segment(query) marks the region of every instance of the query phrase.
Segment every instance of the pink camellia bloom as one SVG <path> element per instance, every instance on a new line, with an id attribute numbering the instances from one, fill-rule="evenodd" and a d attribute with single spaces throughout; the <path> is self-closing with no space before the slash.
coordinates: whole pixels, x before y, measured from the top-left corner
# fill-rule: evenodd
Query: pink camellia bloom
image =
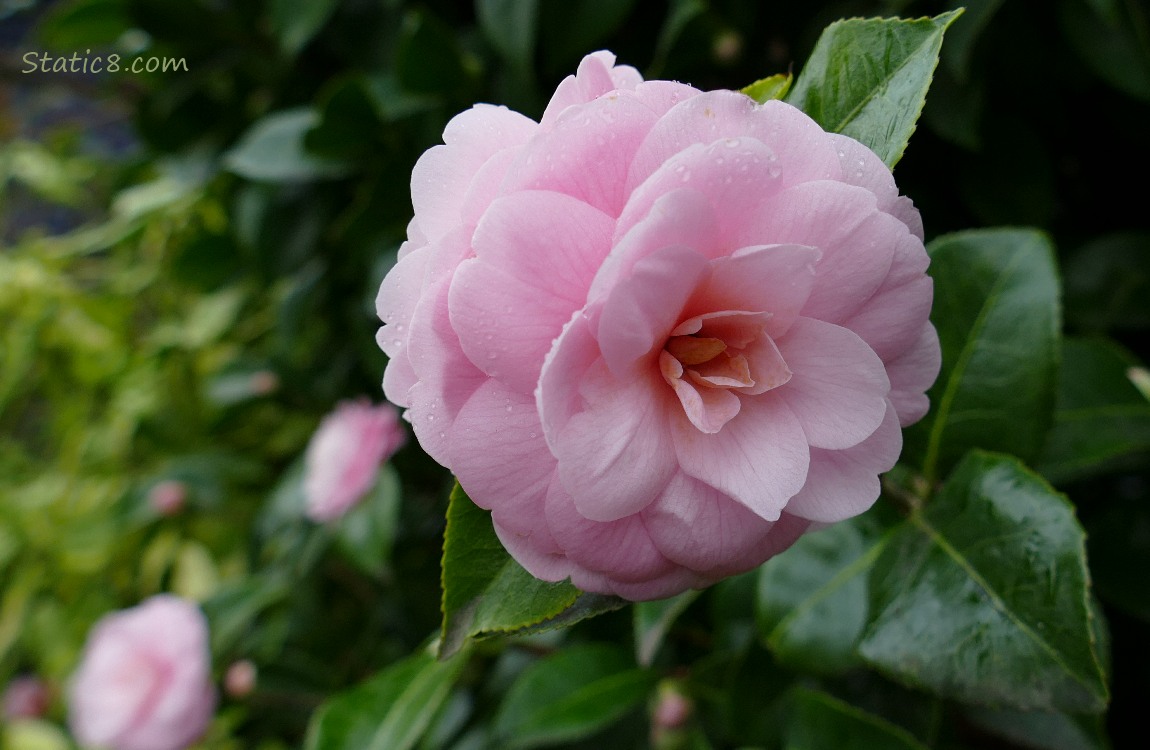
<path id="1" fill-rule="evenodd" d="M 104 616 L 90 632 L 79 669 L 73 676 L 69 692 L 69 724 L 81 747 L 117 750 L 182 750 L 202 735 L 214 712 L 216 697 L 211 675 L 207 622 L 197 606 L 174 596 L 159 594 L 136 607 Z"/>
<path id="2" fill-rule="evenodd" d="M 373 406 L 365 401 L 342 403 L 323 420 L 310 441 L 305 457 L 306 469 L 304 483 L 307 516 L 319 523 L 342 517 L 373 485 L 380 465 L 391 457 L 405 442 L 406 436 L 400 423 L 398 411 L 389 404 Z"/>
<path id="3" fill-rule="evenodd" d="M 879 495 L 878 475 L 892 467 L 901 450 L 901 427 L 922 418 L 940 363 L 939 342 L 928 318 L 933 294 L 918 212 L 897 190 L 890 171 L 873 152 L 850 138 L 825 132 L 804 113 L 778 100 L 760 104 L 732 90 L 704 92 L 676 82 L 648 80 L 599 51 L 558 86 L 539 123 L 505 108 L 481 104 L 455 117 L 443 132 L 444 143 L 421 156 L 411 179 L 415 215 L 398 260 L 379 290 L 380 344 L 390 359 L 383 382 L 388 399 L 405 407 L 423 449 L 453 472 L 474 502 L 492 511 L 495 530 L 511 554 L 533 575 L 635 600 L 661 598 L 753 568 L 793 543 L 806 529 L 866 511 Z"/>

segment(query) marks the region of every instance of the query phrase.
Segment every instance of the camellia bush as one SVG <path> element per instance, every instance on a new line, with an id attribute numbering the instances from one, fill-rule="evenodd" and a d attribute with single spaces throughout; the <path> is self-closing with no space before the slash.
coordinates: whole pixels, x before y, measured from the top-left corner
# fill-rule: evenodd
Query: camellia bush
<path id="1" fill-rule="evenodd" d="M 0 750 L 473 750 L 546 747 L 675 750 L 1104 749 L 1134 742 L 1150 683 L 1150 350 L 1150 235 L 1141 194 L 1123 180 L 1150 167 L 1143 130 L 1150 113 L 1150 19 L 1138 3 L 1104 0 L 761 4 L 749 0 L 385 2 L 66 0 L 4 9 L 3 61 L 14 105 L 0 115 L 0 237 Z"/>

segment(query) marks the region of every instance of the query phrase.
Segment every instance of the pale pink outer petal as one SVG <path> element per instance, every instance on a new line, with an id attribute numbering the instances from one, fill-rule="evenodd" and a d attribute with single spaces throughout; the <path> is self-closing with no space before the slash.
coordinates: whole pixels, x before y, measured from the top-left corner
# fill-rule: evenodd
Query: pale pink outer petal
<path id="1" fill-rule="evenodd" d="M 787 502 L 805 483 L 809 461 L 809 447 L 800 422 L 783 400 L 773 391 L 744 399 L 740 413 L 717 434 L 705 434 L 696 429 L 682 413 L 672 414 L 671 425 L 679 465 L 685 473 L 723 492 L 765 520 L 776 521 Z"/>
<path id="2" fill-rule="evenodd" d="M 556 582 L 572 576 L 576 567 L 565 554 L 547 551 L 551 545 L 539 545 L 539 533 L 521 534 L 503 526 L 499 521 L 493 517 L 494 530 L 501 542 L 514 559 L 533 576 L 543 581 Z M 550 538 L 549 531 L 546 538 Z"/>
<path id="3" fill-rule="evenodd" d="M 548 104 L 540 121 L 541 125 L 548 127 L 569 107 L 585 103 L 617 89 L 632 89 L 643 80 L 635 69 L 629 66 L 614 67 L 616 59 L 615 54 L 602 50 L 583 57 L 575 74 L 567 76 L 557 87 Z"/>
<path id="4" fill-rule="evenodd" d="M 892 404 L 888 408 L 881 425 L 870 437 L 853 447 L 843 450 L 826 450 L 811 448 L 811 467 L 806 485 L 787 505 L 787 512 L 812 521 L 827 523 L 846 519 L 864 512 L 871 507 L 880 494 L 880 483 L 878 475 L 889 470 L 896 462 L 902 447 L 902 435 L 895 410 Z"/>
<path id="5" fill-rule="evenodd" d="M 505 194 L 525 190 L 549 190 L 572 196 L 616 218 L 622 210 L 628 196 L 623 191 L 628 166 L 635 152 L 658 116 L 632 93 L 624 91 L 567 108 L 551 125 L 551 129 L 541 133 L 523 147 L 503 186 Z"/>
<path id="6" fill-rule="evenodd" d="M 494 380 L 488 380 L 477 389 L 459 411 L 452 432 L 449 450 L 450 464 L 461 486 L 476 505 L 492 511 L 495 522 L 510 532 L 532 537 L 532 546 L 554 552 L 561 552 L 549 535 L 543 510 L 544 499 L 558 464 L 546 446 L 533 397 L 524 395 Z"/>
<path id="7" fill-rule="evenodd" d="M 743 248 L 726 257 L 717 258 L 711 262 L 711 275 L 693 295 L 684 312 L 685 316 L 693 316 L 714 311 L 735 310 L 771 313 L 764 328 L 770 336 L 777 337 L 785 334 L 806 302 L 816 281 L 816 265 L 822 253 L 817 249 L 801 245 L 770 245 Z"/>
<path id="8" fill-rule="evenodd" d="M 900 196 L 891 171 L 881 159 L 870 149 L 854 139 L 844 135 L 829 133 L 829 137 L 835 145 L 840 159 L 844 182 L 866 188 L 876 196 L 878 208 L 903 222 L 910 232 L 922 240 L 924 236 L 921 217 L 908 198 Z"/>
<path id="9" fill-rule="evenodd" d="M 716 579 L 748 570 L 787 546 L 802 533 L 807 525 L 784 513 L 776 523 L 767 521 L 712 487 L 679 472 L 661 495 L 642 515 L 655 546 L 669 559 L 678 564 Z"/>
<path id="10" fill-rule="evenodd" d="M 814 121 L 797 109 L 778 100 L 759 105 L 745 95 L 730 91 L 710 91 L 688 99 L 672 107 L 654 126 L 632 163 L 627 185 L 628 192 L 636 191 L 642 183 L 680 153 L 697 144 L 711 144 L 727 138 L 758 140 L 774 155 L 780 188 L 810 180 L 841 178 L 841 168 L 834 144 Z"/>
<path id="11" fill-rule="evenodd" d="M 775 342 L 793 375 L 777 392 L 786 402 L 801 424 L 810 446 L 831 449 L 847 448 L 862 441 L 877 429 L 884 417 L 890 385 L 883 363 L 870 347 L 851 330 L 818 320 L 800 316 L 786 335 Z"/>
<path id="12" fill-rule="evenodd" d="M 596 337 L 605 362 L 610 370 L 619 378 L 627 378 L 636 365 L 641 363 L 654 371 L 656 363 L 645 359 L 655 356 L 683 315 L 683 308 L 697 287 L 706 279 L 710 271 L 708 262 L 693 249 L 681 245 L 664 248 L 644 258 L 634 265 L 629 276 L 619 282 L 603 302 L 599 317 Z"/>
<path id="13" fill-rule="evenodd" d="M 558 437 L 555 450 L 562 488 L 574 498 L 574 506 L 582 516 L 594 521 L 614 521 L 638 512 L 660 493 L 676 469 L 674 449 L 667 424 L 667 413 L 678 408 L 670 391 L 655 372 L 638 372 L 626 379 L 618 379 L 599 363 L 585 376 L 581 391 L 588 407 L 570 418 Z"/>
<path id="14" fill-rule="evenodd" d="M 434 242 L 460 225 L 462 204 L 475 176 L 492 156 L 503 149 L 524 143 L 538 127 L 534 121 L 507 108 L 484 104 L 478 104 L 454 117 L 443 132 L 444 145 L 431 148 L 420 157 L 412 171 L 411 196 L 419 229 L 429 242 Z"/>
<path id="15" fill-rule="evenodd" d="M 630 582 L 622 581 L 591 571 L 579 568 L 572 571 L 571 578 L 573 584 L 585 591 L 595 591 L 615 595 L 631 601 L 650 601 L 664 599 L 692 588 L 704 588 L 715 581 L 688 569 L 677 567 L 667 573 L 639 582 Z"/>
<path id="16" fill-rule="evenodd" d="M 477 257 L 462 261 L 454 275 L 449 295 L 450 320 L 465 353 L 477 368 L 523 393 L 533 393 L 546 355 L 574 311 L 582 307 L 594 272 L 609 249 L 613 221 L 602 212 L 563 194 L 526 190 L 495 201 L 476 230 L 472 245 Z"/>
<path id="17" fill-rule="evenodd" d="M 816 181 L 798 185 L 767 200 L 756 213 L 747 217 L 734 238 L 736 246 L 770 243 L 795 243 L 818 247 L 822 255 L 816 266 L 817 281 L 802 311 L 803 315 L 839 324 L 864 305 L 876 292 L 888 276 L 900 241 L 911 237 L 901 222 L 877 210 L 874 195 L 865 189 L 832 181 Z"/>
<path id="18" fill-rule="evenodd" d="M 901 425 L 905 427 L 918 421 L 928 412 L 930 404 L 926 392 L 937 378 L 941 365 L 940 346 L 936 330 L 928 321 L 922 327 L 919 338 L 907 351 L 886 363 L 888 376 L 892 387 L 889 397 L 898 414 Z"/>
<path id="19" fill-rule="evenodd" d="M 613 521 L 601 522 L 588 519 L 577 510 L 574 500 L 560 482 L 553 482 L 546 500 L 546 514 L 552 536 L 566 552 L 568 558 L 578 567 L 606 575 L 615 580 L 634 583 L 665 575 L 677 567 L 655 548 L 639 514 L 629 515 Z"/>

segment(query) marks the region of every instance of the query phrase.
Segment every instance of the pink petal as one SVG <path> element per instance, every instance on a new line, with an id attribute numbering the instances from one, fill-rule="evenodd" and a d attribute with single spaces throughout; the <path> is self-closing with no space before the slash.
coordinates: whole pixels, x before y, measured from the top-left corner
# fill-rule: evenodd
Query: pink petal
<path id="1" fill-rule="evenodd" d="M 533 576 L 541 580 L 552 582 L 560 581 L 571 576 L 574 568 L 571 562 L 564 554 L 549 551 L 550 544 L 539 545 L 539 536 L 535 533 L 521 534 L 511 530 L 493 519 L 493 527 L 500 541 L 514 559 Z M 550 540 L 549 532 L 546 539 Z"/>
<path id="2" fill-rule="evenodd" d="M 908 350 L 885 364 L 892 388 L 888 398 L 896 409 L 901 425 L 905 427 L 918 421 L 929 411 L 930 402 L 925 392 L 933 385 L 941 368 L 941 354 L 937 333 L 932 323 L 928 322 L 923 325 L 919 338 Z"/>
<path id="3" fill-rule="evenodd" d="M 683 379 L 684 372 L 681 364 L 668 352 L 664 351 L 660 353 L 660 365 L 665 379 L 673 389 L 681 404 L 685 414 L 698 429 L 706 433 L 716 433 L 729 421 L 737 415 L 741 406 L 741 401 L 735 394 L 727 390 L 697 386 Z"/>
<path id="4" fill-rule="evenodd" d="M 524 143 L 535 131 L 538 125 L 528 118 L 504 107 L 480 104 L 452 118 L 442 134 L 446 145 L 433 147 L 424 153 L 417 162 L 412 172 L 411 191 L 412 201 L 422 234 L 430 241 L 435 241 L 460 223 L 460 208 L 473 179 L 487 160 L 500 150 Z"/>
<path id="5" fill-rule="evenodd" d="M 736 246 L 770 243 L 795 243 L 818 248 L 823 253 L 816 266 L 816 282 L 802 310 L 803 315 L 838 323 L 859 309 L 879 288 L 890 270 L 897 244 L 909 237 L 906 227 L 896 219 L 877 210 L 873 194 L 862 188 L 831 181 L 804 183 L 774 197 L 744 223 L 735 238 Z"/>
<path id="6" fill-rule="evenodd" d="M 617 92 L 583 104 L 568 107 L 554 122 L 551 129 L 531 140 L 522 150 L 503 187 L 505 194 L 523 190 L 549 190 L 569 195 L 595 207 L 614 217 L 619 215 L 627 199 L 624 189 L 628 166 L 635 152 L 657 118 L 657 114 L 629 92 Z"/>
<path id="7" fill-rule="evenodd" d="M 611 73 L 616 59 L 612 52 L 600 51 L 584 57 L 578 66 L 576 74 L 567 76 L 557 87 L 548 104 L 540 121 L 543 126 L 550 126 L 567 108 L 588 102 L 619 88 L 629 88 L 642 79 L 632 67 L 620 71 L 618 83 Z"/>
<path id="8" fill-rule="evenodd" d="M 809 458 L 809 449 L 802 426 L 786 404 L 771 391 L 758 396 L 744 398 L 740 413 L 714 435 L 701 432 L 681 413 L 672 415 L 671 424 L 676 454 L 681 468 L 687 474 L 726 494 L 766 521 L 777 520 L 788 499 L 798 491 L 805 482 Z"/>
<path id="9" fill-rule="evenodd" d="M 844 182 L 866 188 L 875 195 L 879 209 L 903 222 L 910 232 L 922 240 L 924 235 L 921 218 L 910 199 L 900 196 L 891 171 L 873 151 L 852 138 L 838 134 L 828 134 L 836 147 L 840 160 Z"/>
<path id="10" fill-rule="evenodd" d="M 543 515 L 543 503 L 557 463 L 545 444 L 533 396 L 523 395 L 494 380 L 486 380 L 471 396 L 457 414 L 451 436 L 449 449 L 450 465 L 461 486 L 476 505 L 493 511 L 497 521 L 508 530 L 521 534 L 528 534 L 541 529 L 546 536 L 546 521 Z M 514 464 L 516 471 L 506 470 Z"/>
<path id="11" fill-rule="evenodd" d="M 685 568 L 676 567 L 668 572 L 640 582 L 628 582 L 616 580 L 607 576 L 578 568 L 572 571 L 572 582 L 582 590 L 611 594 L 633 601 L 649 601 L 667 598 L 692 588 L 703 588 L 715 581 Z"/>
<path id="12" fill-rule="evenodd" d="M 855 446 L 842 450 L 827 450 L 812 448 L 810 469 L 806 485 L 787 505 L 787 512 L 812 521 L 830 523 L 852 517 L 866 511 L 879 496 L 881 487 L 878 475 L 890 469 L 896 462 L 902 447 L 902 436 L 894 406 L 889 406 L 880 427 L 867 439 Z"/>
<path id="13" fill-rule="evenodd" d="M 771 313 L 765 327 L 770 336 L 777 337 L 785 333 L 799 313 L 813 289 L 816 279 L 815 268 L 821 254 L 817 249 L 800 245 L 769 245 L 743 248 L 728 256 L 715 259 L 711 264 L 712 275 L 699 289 L 688 304 L 685 314 L 691 315 L 720 310 L 739 310 Z"/>
<path id="14" fill-rule="evenodd" d="M 635 513 L 650 503 L 666 484 L 675 470 L 673 447 L 667 425 L 667 412 L 672 406 L 670 392 L 655 372 L 639 372 L 624 380 L 617 380 L 602 364 L 597 364 L 585 376 L 581 391 L 588 404 L 585 409 L 571 417 L 558 437 L 555 453 L 559 463 L 559 475 L 563 488 L 570 493 L 580 514 L 594 521 L 613 521 Z"/>
<path id="15" fill-rule="evenodd" d="M 654 546 L 640 516 L 630 515 L 606 523 L 588 519 L 576 509 L 575 500 L 563 488 L 562 484 L 554 482 L 547 498 L 546 511 L 551 533 L 573 563 L 585 569 L 604 574 L 617 581 L 638 582 L 668 573 L 675 568 Z"/>
<path id="16" fill-rule="evenodd" d="M 604 260 L 593 281 L 588 299 L 597 300 L 609 293 L 621 279 L 630 275 L 635 263 L 667 247 L 682 246 L 690 248 L 707 257 L 720 254 L 721 244 L 714 218 L 714 212 L 704 195 L 689 189 L 679 189 L 661 197 L 644 217 L 624 235 L 616 228 L 614 248 Z"/>
<path id="17" fill-rule="evenodd" d="M 618 283 L 604 301 L 598 323 L 597 339 L 605 361 L 613 373 L 622 378 L 642 360 L 664 345 L 671 331 L 682 317 L 683 307 L 696 288 L 709 272 L 708 262 L 693 249 L 683 246 L 672 246 L 655 252 L 636 263 L 629 276 Z"/>
<path id="18" fill-rule="evenodd" d="M 724 139 L 740 139 L 740 148 L 749 147 L 748 140 L 758 141 L 766 149 L 756 149 L 749 157 L 774 158 L 767 166 L 769 174 L 777 170 L 777 180 L 780 188 L 811 180 L 838 179 L 842 173 L 833 143 L 816 123 L 796 108 L 778 101 L 759 105 L 744 95 L 729 91 L 710 91 L 686 100 L 673 107 L 654 126 L 633 160 L 628 180 L 628 192 L 636 191 L 640 185 L 678 155 L 696 144 L 713 144 Z"/>
<path id="19" fill-rule="evenodd" d="M 859 335 L 883 359 L 892 359 L 901 354 L 918 339 L 921 327 L 929 318 L 933 297 L 933 279 L 924 275 L 920 275 L 913 280 L 898 286 L 889 287 L 885 284 L 863 308 L 841 324 Z"/>
<path id="20" fill-rule="evenodd" d="M 477 257 L 461 262 L 450 287 L 449 305 L 452 326 L 458 334 L 463 350 L 476 367 L 525 394 L 533 393 L 546 355 L 574 311 L 582 307 L 587 288 L 602 256 L 608 251 L 612 221 L 602 213 L 574 199 L 559 194 L 528 191 L 496 200 L 476 231 L 473 243 Z"/>
<path id="21" fill-rule="evenodd" d="M 786 336 L 776 342 L 793 375 L 786 385 L 778 390 L 802 425 L 808 441 L 812 447 L 839 449 L 857 444 L 873 433 L 883 421 L 890 384 L 883 363 L 864 341 L 848 329 L 810 318 L 799 317 Z"/>

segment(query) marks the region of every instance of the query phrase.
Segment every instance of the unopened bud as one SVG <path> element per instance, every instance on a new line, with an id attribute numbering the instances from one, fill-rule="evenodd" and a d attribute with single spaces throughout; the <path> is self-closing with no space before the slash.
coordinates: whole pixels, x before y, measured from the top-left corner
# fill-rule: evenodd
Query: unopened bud
<path id="1" fill-rule="evenodd" d="M 252 661 L 244 659 L 233 663 L 227 669 L 224 680 L 224 687 L 227 694 L 234 698 L 244 698 L 251 694 L 255 687 L 257 679 L 257 669 Z"/>
<path id="2" fill-rule="evenodd" d="M 147 498 L 149 504 L 159 515 L 170 516 L 177 514 L 184 506 L 187 496 L 187 487 L 183 482 L 176 480 L 165 480 L 156 484 L 149 490 Z"/>
<path id="3" fill-rule="evenodd" d="M 6 688 L 3 695 L 3 719 L 12 720 L 24 718 L 37 718 L 44 715 L 49 707 L 50 699 L 50 693 L 47 684 L 38 678 L 29 676 L 14 678 Z"/>

